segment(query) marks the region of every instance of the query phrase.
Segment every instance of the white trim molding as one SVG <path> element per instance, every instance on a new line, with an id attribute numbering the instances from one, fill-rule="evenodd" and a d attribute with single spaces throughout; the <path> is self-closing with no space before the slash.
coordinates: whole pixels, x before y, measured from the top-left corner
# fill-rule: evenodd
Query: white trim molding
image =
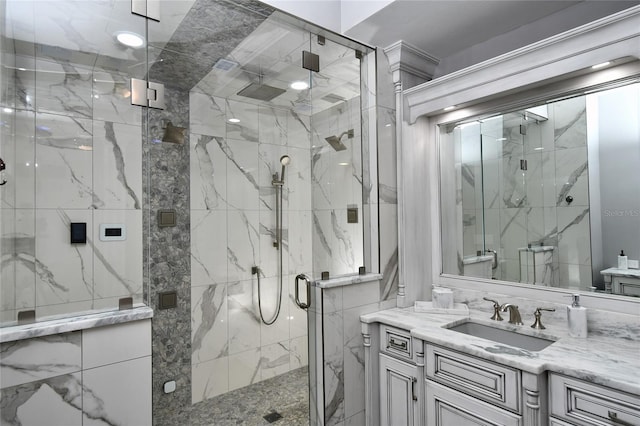
<path id="1" fill-rule="evenodd" d="M 411 124 L 420 116 L 440 114 L 444 108 L 454 105 L 458 106 L 528 86 L 540 84 L 554 77 L 587 68 L 595 64 L 624 57 L 640 58 L 640 6 L 636 6 L 541 41 L 425 83 L 404 91 L 403 96 L 408 110 L 406 117 Z"/>

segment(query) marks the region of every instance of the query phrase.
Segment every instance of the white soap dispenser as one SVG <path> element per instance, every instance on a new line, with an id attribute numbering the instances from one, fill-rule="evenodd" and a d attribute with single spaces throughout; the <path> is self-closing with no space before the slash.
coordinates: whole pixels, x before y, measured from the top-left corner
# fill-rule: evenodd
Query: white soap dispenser
<path id="1" fill-rule="evenodd" d="M 567 307 L 567 312 L 569 333 L 570 337 L 587 338 L 587 308 L 580 306 L 580 294 L 572 294 L 572 304 Z"/>
<path id="2" fill-rule="evenodd" d="M 628 269 L 628 257 L 625 255 L 623 250 L 621 250 L 621 252 L 619 256 L 618 257 L 618 269 Z"/>

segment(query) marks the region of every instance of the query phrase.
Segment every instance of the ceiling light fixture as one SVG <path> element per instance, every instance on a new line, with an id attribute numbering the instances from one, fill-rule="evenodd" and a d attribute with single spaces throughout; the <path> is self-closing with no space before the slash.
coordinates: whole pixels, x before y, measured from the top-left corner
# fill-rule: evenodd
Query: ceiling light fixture
<path id="1" fill-rule="evenodd" d="M 240 121 L 240 119 L 234 118 L 230 118 L 229 117 L 228 122 L 233 123 L 239 123 Z"/>
<path id="2" fill-rule="evenodd" d="M 6 114 L 11 113 L 14 111 L 10 108 L 6 107 L 4 109 L 3 107 L 3 112 L 8 113 Z"/>
<path id="3" fill-rule="evenodd" d="M 448 111 L 452 110 L 456 108 L 456 106 L 449 106 L 445 108 L 444 107 L 444 111 Z"/>
<path id="4" fill-rule="evenodd" d="M 611 62 L 609 61 L 594 65 L 590 68 L 595 69 L 597 69 L 605 67 L 611 64 Z"/>
<path id="5" fill-rule="evenodd" d="M 291 83 L 290 87 L 295 90 L 304 90 L 309 88 L 309 84 L 307 82 L 303 81 L 296 81 L 292 83 Z"/>
<path id="6" fill-rule="evenodd" d="M 132 32 L 126 31 L 119 31 L 114 34 L 117 41 L 123 45 L 128 47 L 137 48 L 144 46 L 145 42 L 144 38 L 140 35 Z"/>

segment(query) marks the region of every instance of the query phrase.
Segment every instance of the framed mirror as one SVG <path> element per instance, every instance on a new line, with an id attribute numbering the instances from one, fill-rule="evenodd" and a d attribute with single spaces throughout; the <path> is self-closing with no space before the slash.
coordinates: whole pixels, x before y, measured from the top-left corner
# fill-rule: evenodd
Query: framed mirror
<path id="1" fill-rule="evenodd" d="M 479 114 L 439 123 L 440 201 L 442 270 L 444 274 L 497 280 L 543 287 L 640 296 L 640 271 L 636 262 L 640 257 L 640 68 L 637 60 L 622 58 L 576 75 L 568 75 L 509 100 L 511 107 L 506 109 L 500 101 L 494 102 L 484 111 L 482 105 L 474 109 Z M 622 251 L 626 258 L 626 268 L 618 268 L 618 258 Z"/>

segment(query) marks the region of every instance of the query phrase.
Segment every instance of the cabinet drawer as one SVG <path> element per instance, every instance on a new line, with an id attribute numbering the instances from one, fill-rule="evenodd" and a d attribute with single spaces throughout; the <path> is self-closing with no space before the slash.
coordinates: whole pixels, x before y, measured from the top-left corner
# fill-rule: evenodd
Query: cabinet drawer
<path id="1" fill-rule="evenodd" d="M 571 424 L 553 417 L 549 417 L 549 426 L 575 426 Z"/>
<path id="2" fill-rule="evenodd" d="M 475 397 L 490 403 L 513 411 L 521 414 L 521 379 L 519 370 L 497 364 L 451 350 L 432 345 L 427 345 L 425 356 L 426 376 L 431 379 Z"/>
<path id="3" fill-rule="evenodd" d="M 408 331 L 384 325 L 381 325 L 380 329 L 381 335 L 381 352 L 393 355 L 408 360 L 413 360 L 413 355 L 412 340 L 409 332 Z"/>
<path id="4" fill-rule="evenodd" d="M 506 410 L 499 409 L 492 405 L 478 400 L 464 394 L 427 380 L 426 385 L 426 409 L 427 425 L 434 426 L 474 425 L 481 426 L 493 425 L 516 426 L 523 426 L 523 421 L 522 417 Z"/>
<path id="5" fill-rule="evenodd" d="M 550 374 L 550 386 L 551 414 L 556 417 L 580 425 L 640 425 L 640 397 L 556 374 Z"/>

